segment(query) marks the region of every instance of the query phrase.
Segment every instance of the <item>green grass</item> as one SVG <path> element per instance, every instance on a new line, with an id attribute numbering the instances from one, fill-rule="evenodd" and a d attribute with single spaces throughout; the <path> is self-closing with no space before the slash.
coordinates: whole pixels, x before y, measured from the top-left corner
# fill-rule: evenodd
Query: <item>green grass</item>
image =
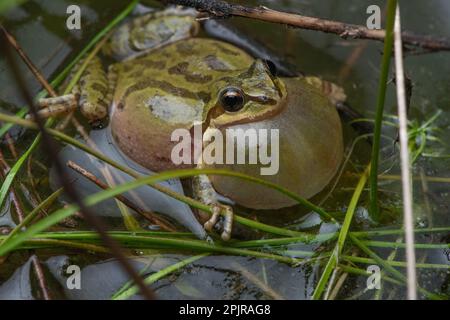
<path id="1" fill-rule="evenodd" d="M 380 70 L 381 72 L 379 80 L 377 100 L 376 114 L 373 139 L 371 161 L 370 184 L 370 213 L 375 221 L 379 221 L 378 194 L 378 169 L 381 134 L 383 115 L 386 93 L 389 71 L 393 45 L 393 31 L 396 7 L 397 5 L 397 0 L 388 0 L 387 9 L 386 28 L 385 26 L 386 33 L 384 43 L 383 57 Z"/>

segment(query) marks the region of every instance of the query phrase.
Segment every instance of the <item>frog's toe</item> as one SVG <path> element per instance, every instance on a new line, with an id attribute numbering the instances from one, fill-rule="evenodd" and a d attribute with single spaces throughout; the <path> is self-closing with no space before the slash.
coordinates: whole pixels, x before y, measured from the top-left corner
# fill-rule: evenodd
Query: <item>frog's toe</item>
<path id="1" fill-rule="evenodd" d="M 230 206 L 216 203 L 211 205 L 212 215 L 210 219 L 204 224 L 204 228 L 208 231 L 211 232 L 214 226 L 218 225 L 218 221 L 221 214 L 223 215 L 223 225 L 222 232 L 221 236 L 222 240 L 226 241 L 230 240 L 233 224 L 233 210 Z"/>
<path id="2" fill-rule="evenodd" d="M 38 100 L 37 102 L 40 109 L 37 113 L 40 118 L 45 118 L 54 117 L 62 114 L 66 114 L 76 109 L 77 107 L 77 97 L 74 93 L 61 96 L 48 98 L 43 98 Z M 29 119 L 33 119 L 33 117 L 30 113 L 26 118 Z"/>

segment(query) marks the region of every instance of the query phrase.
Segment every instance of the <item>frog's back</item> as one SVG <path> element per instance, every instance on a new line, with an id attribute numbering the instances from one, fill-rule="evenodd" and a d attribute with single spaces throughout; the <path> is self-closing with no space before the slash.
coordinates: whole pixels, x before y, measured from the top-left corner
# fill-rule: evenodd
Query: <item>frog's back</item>
<path id="1" fill-rule="evenodd" d="M 123 151 L 130 154 L 135 161 L 148 168 L 157 171 L 174 167 L 169 156 L 174 144 L 168 142 L 173 131 L 179 128 L 185 128 L 190 129 L 194 122 L 203 120 L 205 106 L 217 95 L 212 85 L 217 79 L 235 75 L 235 71 L 248 69 L 254 59 L 242 50 L 230 44 L 217 40 L 202 38 L 192 38 L 165 46 L 138 58 L 114 65 L 114 69 L 117 74 L 117 80 L 112 109 L 112 125 L 115 138 Z M 154 125 L 154 130 L 148 127 Z"/>
<path id="2" fill-rule="evenodd" d="M 115 95 L 115 101 L 126 99 L 130 94 L 131 87 L 136 91 L 147 91 L 151 90 L 161 92 L 165 95 L 180 95 L 184 92 L 186 98 L 199 95 L 202 99 L 210 84 L 218 78 L 222 78 L 229 72 L 246 69 L 251 65 L 254 59 L 242 50 L 230 44 L 217 40 L 202 38 L 193 38 L 171 44 L 156 50 L 142 57 L 116 64 L 116 70 L 119 74 Z"/>

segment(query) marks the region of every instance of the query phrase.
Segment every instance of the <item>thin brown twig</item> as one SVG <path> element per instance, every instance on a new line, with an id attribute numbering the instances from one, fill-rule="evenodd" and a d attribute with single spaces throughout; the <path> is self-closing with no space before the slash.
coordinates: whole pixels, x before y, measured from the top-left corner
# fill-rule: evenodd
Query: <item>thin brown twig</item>
<path id="1" fill-rule="evenodd" d="M 42 202 L 42 200 L 38 192 L 37 193 L 37 188 L 34 176 L 32 170 L 33 159 L 33 155 L 31 153 L 27 160 L 27 174 L 31 188 L 31 193 L 34 197 L 35 199 L 38 203 Z M 47 215 L 47 212 L 45 210 L 41 210 L 41 212 L 45 215 L 43 216 Z"/>
<path id="2" fill-rule="evenodd" d="M 17 195 L 15 189 L 11 186 L 9 191 L 10 197 L 15 209 L 19 222 L 23 220 L 24 218 L 24 214 L 22 209 Z M 4 158 L 2 151 L 0 149 L 0 163 L 2 167 L 2 171 L 0 176 L 4 179 L 5 176 L 7 175 L 11 168 L 10 167 Z"/>
<path id="3" fill-rule="evenodd" d="M 43 272 L 42 267 L 37 259 L 35 255 L 32 255 L 33 267 L 35 273 L 38 280 L 40 290 L 45 300 L 49 300 L 51 299 Z M 23 209 L 16 192 L 13 186 L 10 186 L 10 198 L 13 204 L 19 223 L 23 221 L 25 217 Z M 4 158 L 4 157 L 0 149 L 0 163 L 3 169 L 0 175 L 3 179 L 7 175 L 11 168 Z"/>
<path id="4" fill-rule="evenodd" d="M 11 46 L 13 46 L 16 51 L 33 74 L 43 86 L 48 93 L 55 96 L 57 95 L 55 91 L 53 89 L 48 83 L 39 71 L 34 65 L 28 56 L 20 46 L 14 37 L 5 29 L 3 25 L 0 24 L 0 28 L 4 34 L 8 42 Z"/>
<path id="5" fill-rule="evenodd" d="M 43 295 L 43 299 L 46 300 L 51 300 L 51 298 L 47 288 L 47 285 L 45 279 L 45 275 L 44 275 L 42 267 L 38 258 L 34 253 L 31 258 L 32 259 L 32 263 L 35 270 L 35 274 L 36 274 L 41 291 Z"/>
<path id="6" fill-rule="evenodd" d="M 6 140 L 7 144 L 8 147 L 14 160 L 16 160 L 18 157 L 17 151 L 14 144 L 14 141 L 11 136 L 9 132 L 8 131 L 5 135 Z"/>
<path id="7" fill-rule="evenodd" d="M 30 164 L 32 157 L 32 155 L 30 155 L 27 160 L 27 173 L 29 177 L 32 187 L 32 192 L 25 186 L 23 182 L 19 181 L 19 185 L 24 195 L 30 195 L 25 199 L 34 206 L 41 202 L 41 200 L 38 193 L 36 192 L 34 184 L 33 177 L 31 173 L 31 169 Z M 9 133 L 6 133 L 7 143 L 9 149 L 12 155 L 14 160 L 18 160 L 18 155 L 15 147 L 14 142 Z M 5 160 L 2 153 L 0 160 L 9 172 L 10 168 L 8 164 Z M 41 211 L 46 215 L 45 209 Z"/>
<path id="8" fill-rule="evenodd" d="M 164 230 L 173 232 L 178 231 L 167 222 L 156 216 L 153 212 L 149 212 L 142 209 L 137 205 L 123 195 L 116 195 L 115 198 L 120 201 L 133 210 L 139 214 L 144 218 L 154 224 L 156 224 Z M 95 184 L 99 187 L 105 190 L 109 188 L 109 186 L 96 177 L 96 176 L 84 168 L 74 162 L 69 160 L 67 163 L 67 166 L 83 176 Z"/>
<path id="9" fill-rule="evenodd" d="M 385 33 L 385 29 L 369 29 L 364 26 L 307 16 L 270 9 L 264 6 L 254 7 L 232 4 L 225 1 L 217 0 L 159 0 L 162 2 L 166 2 L 195 8 L 199 10 L 208 12 L 214 16 L 225 18 L 232 16 L 238 16 L 287 25 L 304 29 L 319 31 L 329 33 L 336 34 L 345 39 L 349 38 L 356 39 L 367 39 L 379 41 L 384 41 Z M 403 44 L 421 48 L 431 52 L 438 51 L 450 51 L 450 40 L 443 37 L 438 37 L 418 35 L 406 31 L 402 33 Z"/>

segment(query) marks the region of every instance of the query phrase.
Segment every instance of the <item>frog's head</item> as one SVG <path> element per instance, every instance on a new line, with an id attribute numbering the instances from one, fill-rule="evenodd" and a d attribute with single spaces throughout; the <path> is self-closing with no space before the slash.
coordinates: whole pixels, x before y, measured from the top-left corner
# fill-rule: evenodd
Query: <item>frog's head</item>
<path id="1" fill-rule="evenodd" d="M 237 154 L 236 150 L 249 159 L 251 154 L 258 155 L 256 163 L 252 164 L 248 162 L 220 163 L 207 164 L 206 167 L 228 170 L 254 176 L 281 186 L 305 198 L 309 198 L 321 191 L 329 182 L 339 167 L 343 153 L 343 140 L 341 124 L 337 111 L 320 89 L 310 84 L 304 76 L 295 78 L 279 78 L 287 90 L 282 93 L 287 93 L 283 108 L 278 114 L 259 120 L 243 123 L 235 123 L 221 128 L 222 135 L 228 139 L 227 130 L 241 130 L 241 145 L 234 143 L 239 139 L 233 139 L 231 145 L 224 138 L 223 149 L 227 153 L 230 145 L 233 149 L 233 155 Z M 230 177 L 211 175 L 210 178 L 216 191 L 230 198 L 244 207 L 259 209 L 275 209 L 295 205 L 295 201 L 262 185 L 244 181 Z M 258 105 L 264 111 L 266 104 L 257 103 L 251 106 L 244 106 L 241 110 L 250 109 L 253 114 L 258 114 Z M 263 163 L 261 150 L 271 157 L 270 161 Z M 276 168 L 266 175 L 262 175 L 261 168 Z M 276 94 L 266 89 L 263 93 L 273 98 Z M 255 138 L 245 138 L 253 132 L 257 133 Z M 258 93 L 258 86 L 252 86 L 253 93 Z M 265 134 L 260 134 L 261 130 L 267 130 Z"/>
<path id="2" fill-rule="evenodd" d="M 227 76 L 219 79 L 213 83 L 212 92 L 216 93 L 209 111 L 208 115 L 210 119 L 209 125 L 213 127 L 219 128 L 236 124 L 254 122 L 269 118 L 276 115 L 284 108 L 287 94 L 286 89 L 282 81 L 276 77 L 274 68 L 271 63 L 258 59 L 246 70 L 238 70 Z"/>

